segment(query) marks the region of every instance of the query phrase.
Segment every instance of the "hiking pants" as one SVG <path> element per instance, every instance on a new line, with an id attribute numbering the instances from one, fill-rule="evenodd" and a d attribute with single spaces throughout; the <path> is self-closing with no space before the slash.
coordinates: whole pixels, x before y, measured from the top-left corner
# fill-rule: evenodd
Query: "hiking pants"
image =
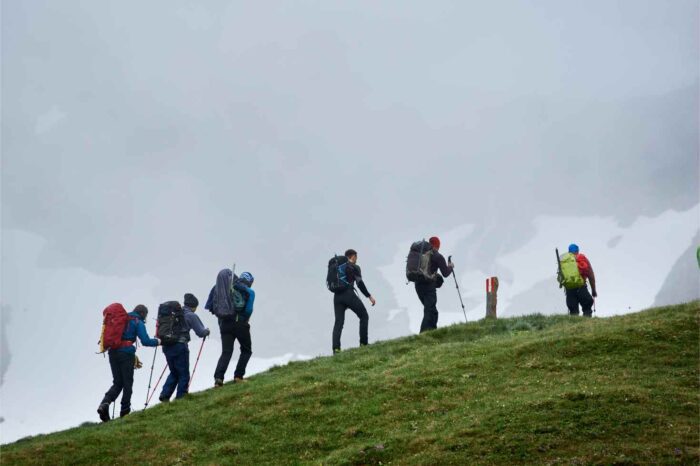
<path id="1" fill-rule="evenodd" d="M 586 285 L 576 289 L 566 290 L 566 303 L 570 315 L 579 315 L 579 305 L 581 305 L 584 317 L 592 317 L 592 307 L 594 303 L 594 300 L 589 291 Z"/>
<path id="2" fill-rule="evenodd" d="M 230 319 L 219 319 L 219 325 L 221 334 L 222 346 L 222 353 L 219 359 L 214 375 L 215 379 L 223 379 L 233 353 L 235 340 L 238 340 L 241 352 L 234 374 L 234 378 L 243 378 L 245 374 L 247 365 L 252 353 L 252 348 L 250 332 L 250 323 L 246 320 L 235 320 L 235 317 Z"/>
<path id="3" fill-rule="evenodd" d="M 163 350 L 170 372 L 164 384 L 159 398 L 169 400 L 177 387 L 176 399 L 184 396 L 188 391 L 188 387 L 190 379 L 189 364 L 189 349 L 187 343 L 175 343 L 177 344 L 163 346 Z"/>
<path id="4" fill-rule="evenodd" d="M 332 334 L 332 342 L 333 350 L 340 350 L 341 346 L 341 336 L 344 325 L 345 316 L 345 312 L 348 308 L 354 312 L 359 319 L 359 327 L 360 345 L 368 345 L 368 322 L 369 318 L 368 313 L 364 305 L 353 289 L 349 289 L 340 293 L 334 294 L 334 305 L 335 321 Z"/>
<path id="5" fill-rule="evenodd" d="M 106 393 L 102 402 L 109 404 L 115 401 L 123 390 L 121 401 L 121 412 L 129 410 L 132 393 L 135 358 L 135 354 L 117 350 L 109 352 L 109 361 L 113 379 L 112 385 Z"/>
<path id="6" fill-rule="evenodd" d="M 437 328 L 438 319 L 437 300 L 436 287 L 432 284 L 416 283 L 415 286 L 416 292 L 424 308 L 423 311 L 423 317 L 420 329 L 420 333 Z"/>

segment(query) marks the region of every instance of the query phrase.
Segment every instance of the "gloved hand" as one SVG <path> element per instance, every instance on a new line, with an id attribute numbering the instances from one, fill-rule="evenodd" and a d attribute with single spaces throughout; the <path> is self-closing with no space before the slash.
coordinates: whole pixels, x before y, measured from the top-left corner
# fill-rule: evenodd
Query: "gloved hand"
<path id="1" fill-rule="evenodd" d="M 135 369 L 139 369 L 143 367 L 142 363 L 141 362 L 138 357 L 139 356 L 135 356 L 135 363 L 134 367 Z"/>
<path id="2" fill-rule="evenodd" d="M 207 329 L 205 329 L 205 333 L 204 337 L 208 337 L 210 335 L 210 331 L 207 327 Z"/>
<path id="3" fill-rule="evenodd" d="M 595 289 L 593 290 L 592 291 L 592 297 L 595 298 L 597 297 L 597 290 Z"/>

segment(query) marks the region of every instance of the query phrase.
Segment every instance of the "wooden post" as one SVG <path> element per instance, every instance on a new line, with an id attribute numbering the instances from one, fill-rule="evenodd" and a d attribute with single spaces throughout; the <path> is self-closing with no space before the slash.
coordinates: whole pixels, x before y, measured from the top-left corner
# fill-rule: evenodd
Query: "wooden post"
<path id="1" fill-rule="evenodd" d="M 491 277 L 486 279 L 486 317 L 497 318 L 497 301 L 498 279 L 497 277 Z"/>

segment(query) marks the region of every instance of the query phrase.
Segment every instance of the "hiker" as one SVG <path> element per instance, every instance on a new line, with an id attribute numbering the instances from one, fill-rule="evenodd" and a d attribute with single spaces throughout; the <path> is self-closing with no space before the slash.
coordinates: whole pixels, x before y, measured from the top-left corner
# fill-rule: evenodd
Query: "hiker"
<path id="1" fill-rule="evenodd" d="M 126 326 L 121 337 L 121 342 L 109 348 L 109 361 L 113 379 L 112 385 L 106 393 L 97 410 L 100 418 L 104 423 L 110 420 L 109 405 L 116 400 L 122 390 L 120 417 L 128 415 L 131 411 L 131 401 L 134 370 L 136 366 L 141 367 L 136 354 L 135 342 L 137 337 L 144 346 L 155 347 L 160 344 L 160 340 L 156 338 L 150 338 L 145 327 L 145 321 L 149 311 L 146 306 L 140 304 L 136 306 L 132 312 L 127 315 Z M 110 313 L 127 314 L 121 304 L 115 303 L 107 307 L 104 313 Z"/>
<path id="2" fill-rule="evenodd" d="M 595 276 L 589 260 L 584 255 L 579 252 L 579 246 L 575 244 L 569 244 L 568 253 L 561 256 L 560 261 L 560 267 L 559 280 L 561 285 L 564 286 L 566 294 L 566 304 L 570 315 L 579 315 L 579 305 L 581 306 L 584 317 L 592 317 L 592 308 L 594 304 L 594 299 L 597 295 Z M 590 282 L 592 294 L 587 287 L 587 281 Z"/>
<path id="3" fill-rule="evenodd" d="M 409 281 L 414 281 L 417 295 L 423 305 L 423 317 L 420 328 L 420 333 L 437 328 L 438 317 L 436 289 L 441 287 L 444 281 L 453 271 L 454 265 L 450 260 L 449 264 L 439 252 L 441 243 L 439 237 L 430 237 L 428 242 L 420 241 L 412 244 L 407 263 L 407 277 Z M 412 271 L 408 269 L 412 267 L 411 258 L 415 253 L 416 261 L 415 266 L 416 270 Z M 428 256 L 425 261 L 420 261 L 424 255 Z M 442 275 L 437 274 L 438 270 Z"/>
<path id="4" fill-rule="evenodd" d="M 376 300 L 369 292 L 362 278 L 360 267 L 357 263 L 357 251 L 348 248 L 343 257 L 334 257 L 329 263 L 329 274 L 327 280 L 328 287 L 334 294 L 333 300 L 335 317 L 335 321 L 332 333 L 332 350 L 334 354 L 341 352 L 341 336 L 345 318 L 345 312 L 348 308 L 354 312 L 359 319 L 360 346 L 366 346 L 368 342 L 368 324 L 369 316 L 367 310 L 355 291 L 354 284 L 357 283 L 358 287 L 364 296 L 371 302 L 372 306 L 376 305 Z"/>
<path id="5" fill-rule="evenodd" d="M 163 352 L 165 356 L 170 373 L 163 386 L 159 399 L 162 402 L 169 402 L 172 395 L 177 387 L 176 399 L 181 398 L 187 394 L 190 380 L 189 363 L 189 350 L 188 343 L 190 340 L 190 330 L 194 330 L 195 334 L 201 338 L 205 338 L 210 335 L 210 330 L 204 327 L 203 323 L 195 313 L 199 303 L 197 298 L 193 294 L 187 293 L 184 296 L 184 305 L 182 308 L 184 319 L 184 324 L 176 343 L 163 345 Z"/>
<path id="6" fill-rule="evenodd" d="M 211 311 L 218 319 L 222 343 L 222 352 L 215 369 L 214 382 L 215 387 L 223 386 L 225 373 L 232 357 L 234 348 L 234 342 L 238 340 L 241 352 L 234 373 L 234 382 L 243 382 L 248 362 L 252 354 L 252 349 L 249 320 L 253 312 L 255 293 L 252 288 L 254 280 L 253 274 L 244 271 L 239 278 L 229 269 L 223 269 L 218 273 L 216 285 L 212 288 L 205 308 Z"/>

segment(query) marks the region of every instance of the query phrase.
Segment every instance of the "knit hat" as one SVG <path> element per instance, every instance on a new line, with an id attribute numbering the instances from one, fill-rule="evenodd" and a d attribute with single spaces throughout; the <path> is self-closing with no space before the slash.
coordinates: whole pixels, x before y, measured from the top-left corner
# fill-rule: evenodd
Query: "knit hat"
<path id="1" fill-rule="evenodd" d="M 133 312 L 134 312 L 140 315 L 143 320 L 145 321 L 148 314 L 148 309 L 145 305 L 139 304 L 134 308 Z"/>
<path id="2" fill-rule="evenodd" d="M 243 272 L 239 278 L 239 279 L 243 282 L 249 287 L 253 284 L 254 280 L 254 278 L 252 274 L 248 272 Z"/>
<path id="3" fill-rule="evenodd" d="M 192 294 L 187 292 L 184 296 L 184 305 L 191 308 L 195 308 L 198 306 L 199 302 L 197 298 Z"/>
<path id="4" fill-rule="evenodd" d="M 440 248 L 440 240 L 438 237 L 434 236 L 429 239 L 429 242 L 433 248 L 438 249 Z"/>
<path id="5" fill-rule="evenodd" d="M 573 243 L 569 245 L 568 249 L 569 253 L 573 253 L 574 254 L 579 253 L 579 246 Z"/>

